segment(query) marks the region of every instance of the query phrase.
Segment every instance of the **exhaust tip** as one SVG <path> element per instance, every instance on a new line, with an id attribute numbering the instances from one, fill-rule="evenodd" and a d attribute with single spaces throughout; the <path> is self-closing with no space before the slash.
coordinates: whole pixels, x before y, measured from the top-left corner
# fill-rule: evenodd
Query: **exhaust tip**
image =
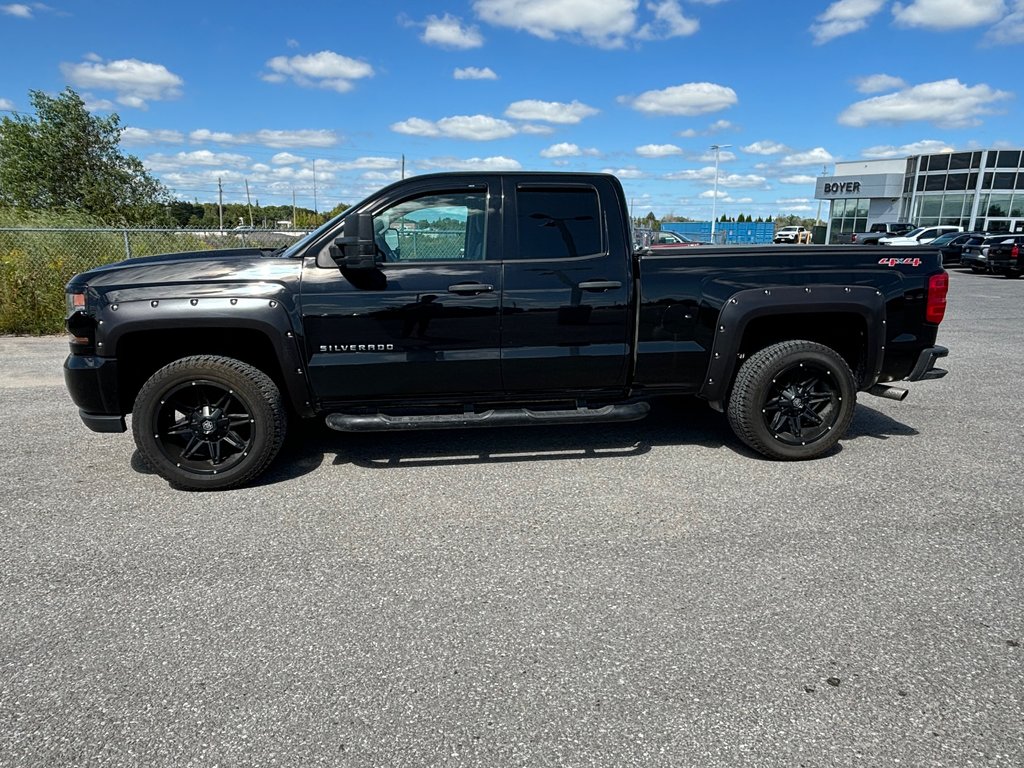
<path id="1" fill-rule="evenodd" d="M 872 395 L 901 402 L 906 398 L 909 393 L 908 389 L 882 384 L 877 384 L 868 389 L 868 393 Z"/>

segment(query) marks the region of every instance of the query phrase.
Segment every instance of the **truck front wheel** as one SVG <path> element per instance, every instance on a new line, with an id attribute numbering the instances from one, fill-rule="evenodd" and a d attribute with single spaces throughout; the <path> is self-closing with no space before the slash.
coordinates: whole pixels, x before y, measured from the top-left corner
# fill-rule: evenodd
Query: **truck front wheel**
<path id="1" fill-rule="evenodd" d="M 278 388 L 270 377 L 255 367 L 228 357 L 203 355 L 180 359 L 160 369 L 145 382 L 136 399 L 132 422 L 133 435 L 140 454 L 150 467 L 174 486 L 188 490 L 219 490 L 241 485 L 255 478 L 269 465 L 280 449 L 286 430 L 286 411 Z"/>
<path id="2" fill-rule="evenodd" d="M 729 422 L 736 435 L 749 447 L 771 458 L 791 460 L 815 459 L 831 450 L 849 427 L 856 403 L 856 387 L 853 375 L 846 361 L 831 348 L 810 341 L 796 340 L 774 344 L 759 351 L 746 360 L 736 376 L 727 410 Z"/>

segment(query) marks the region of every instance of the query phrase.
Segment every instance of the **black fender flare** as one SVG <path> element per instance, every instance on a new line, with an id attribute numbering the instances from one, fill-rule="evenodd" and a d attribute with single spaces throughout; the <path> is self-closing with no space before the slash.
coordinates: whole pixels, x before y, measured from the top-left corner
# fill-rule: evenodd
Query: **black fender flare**
<path id="1" fill-rule="evenodd" d="M 727 300 L 719 314 L 707 372 L 698 396 L 714 403 L 720 403 L 725 399 L 739 364 L 738 356 L 745 331 L 752 321 L 763 317 L 821 313 L 842 313 L 859 315 L 864 319 L 867 332 L 865 370 L 867 374 L 866 380 L 857 383 L 861 389 L 869 387 L 879 378 L 884 357 L 886 333 L 886 302 L 882 292 L 870 286 L 817 285 L 812 287 L 786 286 L 738 291 Z"/>
<path id="2" fill-rule="evenodd" d="M 244 329 L 258 331 L 270 342 L 282 374 L 285 393 L 297 413 L 303 416 L 314 416 L 313 400 L 306 375 L 300 335 L 293 328 L 289 312 L 280 299 L 248 296 L 231 297 L 219 295 L 199 298 L 174 298 L 168 299 L 142 298 L 105 304 L 98 314 L 96 329 L 96 351 L 99 356 L 116 358 L 118 343 L 126 334 L 150 331 L 221 329 Z"/>

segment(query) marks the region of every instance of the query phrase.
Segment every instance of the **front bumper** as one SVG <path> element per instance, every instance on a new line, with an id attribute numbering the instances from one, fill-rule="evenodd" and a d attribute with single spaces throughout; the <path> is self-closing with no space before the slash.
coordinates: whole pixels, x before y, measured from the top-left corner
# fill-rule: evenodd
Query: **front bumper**
<path id="1" fill-rule="evenodd" d="M 934 346 L 922 350 L 915 366 L 910 375 L 906 377 L 906 381 L 915 381 L 937 379 L 947 375 L 947 370 L 935 367 L 936 360 L 948 356 L 949 349 L 941 346 Z"/>
<path id="2" fill-rule="evenodd" d="M 96 356 L 70 354 L 64 362 L 64 380 L 72 400 L 79 408 L 81 420 L 90 430 L 98 432 L 126 432 L 125 416 L 121 411 L 118 392 L 117 360 L 112 358 L 104 358 Z"/>

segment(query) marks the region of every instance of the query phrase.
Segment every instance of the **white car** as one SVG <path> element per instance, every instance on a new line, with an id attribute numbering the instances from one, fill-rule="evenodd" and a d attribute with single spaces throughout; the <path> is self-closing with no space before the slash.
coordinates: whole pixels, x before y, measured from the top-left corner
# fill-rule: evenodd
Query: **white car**
<path id="1" fill-rule="evenodd" d="M 810 232 L 802 226 L 784 226 L 775 233 L 773 240 L 774 243 L 799 243 L 810 242 Z"/>
<path id="2" fill-rule="evenodd" d="M 944 234 L 964 231 L 962 226 L 940 225 L 939 226 L 921 227 L 914 229 L 902 236 L 881 238 L 878 242 L 879 245 L 900 246 L 914 246 L 927 244 Z"/>

